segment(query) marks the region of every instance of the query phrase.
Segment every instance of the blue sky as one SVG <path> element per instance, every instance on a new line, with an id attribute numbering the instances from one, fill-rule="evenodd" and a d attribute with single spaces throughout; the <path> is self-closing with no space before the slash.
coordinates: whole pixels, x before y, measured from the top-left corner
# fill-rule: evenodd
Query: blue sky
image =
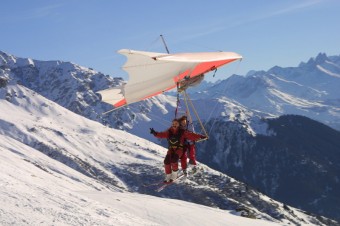
<path id="1" fill-rule="evenodd" d="M 0 23 L 1 27 L 0 40 L 0 50 L 21 57 L 28 57 L 40 60 L 57 60 L 70 61 L 116 77 L 127 76 L 120 68 L 125 61 L 124 57 L 115 52 L 123 48 L 160 52 L 166 52 L 159 37 L 162 33 L 171 52 L 231 51 L 239 53 L 244 57 L 243 61 L 225 67 L 217 72 L 217 78 L 224 78 L 234 73 L 244 75 L 250 70 L 267 70 L 276 65 L 284 67 L 297 66 L 301 61 L 305 61 L 321 52 L 331 55 L 340 55 L 340 0 L 259 0 L 255 1 L 237 0 L 173 0 L 169 1 L 155 0 L 43 0 L 13 0 L 9 1 L 0 0 L 1 6 Z"/>

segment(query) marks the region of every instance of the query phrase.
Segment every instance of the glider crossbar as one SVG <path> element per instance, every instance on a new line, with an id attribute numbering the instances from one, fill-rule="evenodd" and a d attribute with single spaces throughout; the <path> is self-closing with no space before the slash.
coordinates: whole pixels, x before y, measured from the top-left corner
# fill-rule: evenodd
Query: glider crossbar
<path id="1" fill-rule="evenodd" d="M 204 127 L 202 122 L 192 102 L 192 101 L 186 91 L 187 90 L 181 90 L 185 104 L 186 109 L 186 113 L 189 120 L 192 126 L 193 133 L 194 131 L 195 133 L 195 129 L 193 123 L 193 119 L 190 111 L 190 107 L 191 109 L 195 115 L 196 118 L 200 125 L 202 131 L 206 137 L 205 139 L 198 140 L 197 142 L 203 141 L 209 139 L 208 134 Z"/>

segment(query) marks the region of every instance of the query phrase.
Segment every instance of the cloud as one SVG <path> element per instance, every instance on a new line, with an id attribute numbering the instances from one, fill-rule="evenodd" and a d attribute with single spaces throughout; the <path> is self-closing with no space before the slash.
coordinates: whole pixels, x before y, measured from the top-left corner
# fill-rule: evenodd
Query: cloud
<path id="1" fill-rule="evenodd" d="M 1 14 L 0 15 L 0 24 L 6 24 L 13 23 L 13 24 L 28 20 L 45 18 L 51 16 L 53 16 L 57 14 L 57 9 L 58 9 L 64 6 L 64 4 L 59 3 L 57 4 L 53 4 L 42 6 L 37 7 L 31 6 L 30 8 L 23 10 L 22 11 L 20 7 L 13 7 L 12 11 L 5 11 L 5 13 Z"/>
<path id="2" fill-rule="evenodd" d="M 200 37 L 209 35 L 227 30 L 233 28 L 242 26 L 258 21 L 278 16 L 287 14 L 292 13 L 306 9 L 318 4 L 324 3 L 326 0 L 309 0 L 296 4 L 297 3 L 292 4 L 280 9 L 271 11 L 266 13 L 260 12 L 261 14 L 254 15 L 243 19 L 234 20 L 235 21 L 231 22 L 232 20 L 228 20 L 229 22 L 227 25 L 217 22 L 213 27 L 211 21 L 208 25 L 199 28 L 195 28 L 190 31 L 186 30 L 187 35 L 183 36 L 181 41 L 185 41 L 194 39 Z M 219 18 L 219 21 L 224 21 L 223 19 Z M 186 34 L 183 30 L 182 34 Z"/>
<path id="3" fill-rule="evenodd" d="M 315 5 L 319 4 L 326 1 L 322 0 L 308 0 L 310 1 L 305 1 L 299 4 L 294 4 L 285 8 L 274 11 L 269 13 L 261 19 L 268 18 L 275 16 L 282 15 L 290 13 L 301 10 L 308 8 Z"/>
<path id="4" fill-rule="evenodd" d="M 31 19 L 42 18 L 47 17 L 54 14 L 56 9 L 60 8 L 65 4 L 61 4 L 60 2 L 60 4 L 56 4 L 48 5 L 41 7 L 36 8 L 30 12 L 26 19 Z"/>

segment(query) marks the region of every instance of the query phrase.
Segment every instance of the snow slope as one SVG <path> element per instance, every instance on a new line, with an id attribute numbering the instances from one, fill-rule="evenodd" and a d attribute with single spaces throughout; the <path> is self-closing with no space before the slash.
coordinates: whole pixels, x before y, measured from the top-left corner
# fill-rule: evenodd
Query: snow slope
<path id="1" fill-rule="evenodd" d="M 9 85 L 0 89 L 0 201 L 0 225 L 7 225 L 171 225 L 264 225 L 313 224 L 320 225 L 324 224 L 315 217 L 307 215 L 294 208 L 288 208 L 251 189 L 240 198 L 233 196 L 233 191 L 228 192 L 229 197 L 221 201 L 229 204 L 231 210 L 223 210 L 174 199 L 169 193 L 176 193 L 176 189 L 183 190 L 181 199 L 193 199 L 200 198 L 202 203 L 208 203 L 216 197 L 221 197 L 222 191 L 208 183 L 214 177 L 230 181 L 224 187 L 240 193 L 237 188 L 244 185 L 206 167 L 204 179 L 208 184 L 191 179 L 181 185 L 174 185 L 157 197 L 129 192 L 139 190 L 146 178 L 160 180 L 162 176 L 162 161 L 165 151 L 162 147 L 125 132 L 109 128 L 75 114 L 28 89 L 19 85 Z M 253 214 L 257 219 L 240 217 L 233 207 L 239 205 Z M 197 193 L 199 197 L 189 196 L 190 192 Z M 188 194 L 183 192 L 187 189 L 191 189 Z M 218 207 L 218 203 L 209 205 Z"/>
<path id="2" fill-rule="evenodd" d="M 53 160 L 47 156 L 21 143 L 6 136 L 1 135 L 0 158 L 0 181 L 1 185 L 0 200 L 0 225 L 7 225 L 174 225 L 276 225 L 275 223 L 261 220 L 254 220 L 237 216 L 230 212 L 177 200 L 165 199 L 149 196 L 124 192 L 119 189 L 109 189 L 93 179 L 89 178 L 57 161 Z"/>

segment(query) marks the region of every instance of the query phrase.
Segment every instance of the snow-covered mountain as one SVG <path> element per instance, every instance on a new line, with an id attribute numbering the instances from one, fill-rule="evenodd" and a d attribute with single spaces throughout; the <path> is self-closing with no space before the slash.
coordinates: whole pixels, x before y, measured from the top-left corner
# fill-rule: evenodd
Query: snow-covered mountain
<path id="1" fill-rule="evenodd" d="M 294 225 L 329 225 L 337 223 L 319 216 L 311 216 L 299 210 L 272 200 L 250 187 L 214 170 L 204 165 L 205 172 L 169 187 L 161 193 L 156 193 L 152 187 L 143 187 L 143 184 L 163 179 L 162 161 L 165 149 L 155 144 L 123 131 L 109 128 L 71 112 L 25 87 L 15 84 L 8 84 L 0 89 L 0 182 L 1 186 L 0 197 L 0 225 L 48 225 L 52 224 L 65 225 L 187 225 Z M 249 218 L 243 218 L 238 215 L 247 215 Z M 193 203 L 181 201 L 176 199 L 186 200 Z"/>
<path id="2" fill-rule="evenodd" d="M 286 114 L 293 114 L 306 116 L 315 120 L 319 121 L 340 131 L 340 56 L 335 56 L 329 57 L 325 54 L 320 54 L 316 58 L 312 58 L 306 63 L 302 63 L 297 67 L 283 68 L 276 66 L 267 71 L 252 72 L 247 76 L 234 75 L 227 79 L 220 82 L 204 91 L 195 94 L 196 98 L 201 99 L 209 99 L 227 97 L 245 106 L 250 109 L 278 116 Z"/>
<path id="3" fill-rule="evenodd" d="M 174 111 L 176 102 L 176 98 L 171 95 L 160 95 L 140 103 L 133 104 L 126 108 L 111 112 L 103 115 L 102 113 L 113 109 L 110 105 L 100 102 L 100 96 L 95 93 L 100 90 L 119 85 L 123 82 L 121 78 L 112 78 L 99 72 L 68 62 L 54 61 L 40 61 L 27 58 L 20 58 L 0 51 L 0 76 L 7 78 L 12 81 L 15 81 L 33 90 L 47 98 L 76 113 L 111 127 L 123 129 L 144 138 L 153 139 L 148 132 L 148 127 L 167 127 L 169 123 L 174 117 Z M 193 100 L 199 111 L 201 118 L 207 120 L 219 116 L 231 115 L 230 117 L 235 118 L 234 115 L 240 115 L 244 118 L 248 118 L 244 115 L 253 115 L 252 111 L 246 107 L 231 99 L 224 97 L 223 99 L 207 100 Z M 256 115 L 265 116 L 269 115 L 265 113 L 259 113 Z M 212 83 L 206 83 L 205 87 L 211 87 Z M 184 107 L 183 101 L 180 107 Z M 210 110 L 215 108 L 215 112 Z"/>
<path id="4" fill-rule="evenodd" d="M 249 115 L 257 117 L 277 117 L 284 114 L 294 114 L 303 115 L 321 122 L 340 131 L 340 95 L 338 87 L 340 87 L 340 56 L 333 56 L 329 57 L 324 54 L 320 54 L 316 57 L 311 59 L 306 63 L 301 63 L 298 67 L 282 68 L 276 66 L 268 71 L 253 71 L 246 76 L 234 75 L 227 79 L 214 83 L 205 83 L 197 88 L 198 92 L 191 96 L 203 120 L 208 120 L 221 116 L 227 116 L 234 120 L 236 114 L 245 120 Z M 174 117 L 174 111 L 176 100 L 174 96 L 166 96 L 162 95 L 144 102 L 131 105 L 130 107 L 103 115 L 102 113 L 112 109 L 110 105 L 100 102 L 100 97 L 94 92 L 110 87 L 119 85 L 123 82 L 121 78 L 112 78 L 99 72 L 69 62 L 53 61 L 39 61 L 26 58 L 19 58 L 0 51 L 0 76 L 6 76 L 10 79 L 16 81 L 67 108 L 76 113 L 114 128 L 120 128 L 142 137 L 151 139 L 147 132 L 147 128 L 162 125 L 168 125 L 170 120 Z"/>
<path id="5" fill-rule="evenodd" d="M 262 181 L 258 181 L 248 175 L 253 175 L 254 168 L 248 166 L 247 161 L 253 159 L 251 154 L 256 155 L 258 140 L 262 135 L 268 138 L 268 146 L 275 134 L 266 119 L 277 117 L 283 114 L 298 114 L 310 117 L 333 127 L 337 128 L 339 121 L 338 77 L 340 61 L 338 56 L 327 57 L 324 53 L 294 68 L 285 68 L 275 67 L 268 71 L 252 72 L 245 77 L 235 75 L 228 79 L 212 84 L 205 84 L 207 88 L 191 96 L 195 105 L 207 128 L 211 139 L 199 149 L 199 159 L 222 172 L 227 172 L 257 187 L 271 196 L 284 185 L 290 183 L 292 178 L 284 177 L 276 178 L 272 175 L 285 175 L 282 170 L 285 162 L 280 160 L 285 155 L 271 155 L 277 150 L 275 146 L 266 147 L 266 161 L 278 166 L 275 174 L 263 173 Z M 148 133 L 148 128 L 153 127 L 157 130 L 162 130 L 168 127 L 171 120 L 174 116 L 176 97 L 163 95 L 104 115 L 102 113 L 111 109 L 109 105 L 100 102 L 100 97 L 95 94 L 96 91 L 121 84 L 123 81 L 119 78 L 113 78 L 72 63 L 57 61 L 40 61 L 15 57 L 0 51 L 0 77 L 8 79 L 10 83 L 18 82 L 49 99 L 74 112 L 111 127 L 123 129 L 148 140 L 157 141 Z M 326 207 L 329 203 L 319 201 L 314 203 L 314 211 L 339 219 L 339 216 L 329 215 L 333 210 Z M 300 199 L 299 203 L 289 202 L 296 200 L 293 194 L 291 200 L 280 199 L 300 207 L 305 207 L 306 200 Z M 300 155 L 293 161 L 302 162 L 303 158 L 312 159 L 308 151 L 304 155 Z M 262 165 L 262 158 L 255 158 L 252 166 Z M 264 183 L 272 180 L 277 182 L 275 189 L 270 190 L 270 183 Z M 296 146 L 306 148 L 299 140 L 294 140 Z M 328 140 L 326 136 L 321 136 L 315 141 Z M 326 150 L 323 154 L 328 158 L 333 158 Z M 253 182 L 263 183 L 263 187 L 253 184 Z M 326 197 L 338 200 L 338 195 Z M 280 136 L 289 136 L 289 130 Z M 239 177 L 241 172 L 248 176 Z M 329 182 L 333 183 L 334 176 Z M 309 187 L 302 187 L 302 191 Z M 176 197 L 183 197 L 178 193 Z M 317 177 L 314 173 L 311 178 Z M 184 105 L 181 101 L 180 108 Z M 302 166 L 301 173 L 305 170 Z M 302 186 L 310 186 L 308 183 Z"/>
<path id="6" fill-rule="evenodd" d="M 340 165 L 340 132 L 333 129 L 323 124 L 303 116 L 287 115 L 272 119 L 267 119 L 268 129 L 272 135 L 262 135 L 252 136 L 241 123 L 219 120 L 215 122 L 215 128 L 209 140 L 199 144 L 198 159 L 202 162 L 217 170 L 225 173 L 249 184 L 275 199 L 310 212 L 316 213 L 339 220 L 340 183 L 339 179 Z"/>

